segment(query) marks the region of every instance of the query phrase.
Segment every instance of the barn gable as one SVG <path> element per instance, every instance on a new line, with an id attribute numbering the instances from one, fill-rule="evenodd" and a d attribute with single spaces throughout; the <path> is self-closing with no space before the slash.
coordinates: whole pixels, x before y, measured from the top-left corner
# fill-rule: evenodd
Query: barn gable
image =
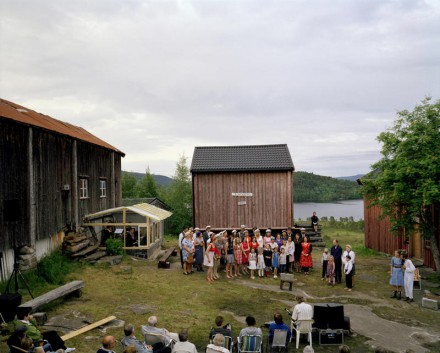
<path id="1" fill-rule="evenodd" d="M 272 145 L 195 147 L 191 168 L 193 187 L 193 211 L 194 225 L 201 228 L 210 225 L 215 229 L 234 229 L 244 224 L 248 227 L 259 227 L 285 228 L 293 224 L 293 175 L 294 167 L 290 153 L 286 144 Z"/>

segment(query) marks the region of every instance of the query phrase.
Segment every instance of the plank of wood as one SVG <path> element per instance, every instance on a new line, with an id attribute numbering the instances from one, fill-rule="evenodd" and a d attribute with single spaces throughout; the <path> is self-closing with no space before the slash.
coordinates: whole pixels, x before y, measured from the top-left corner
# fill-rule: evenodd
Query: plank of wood
<path id="1" fill-rule="evenodd" d="M 106 318 L 101 320 L 83 327 L 75 331 L 74 331 L 60 337 L 64 341 L 65 341 L 82 334 L 95 328 L 105 324 L 117 318 L 114 316 L 110 316 Z"/>
<path id="2" fill-rule="evenodd" d="M 76 245 L 68 246 L 64 246 L 63 248 L 64 250 L 69 252 L 73 252 L 73 253 L 81 250 L 89 246 L 90 240 L 86 240 L 83 242 L 79 243 Z"/>
<path id="3" fill-rule="evenodd" d="M 70 293 L 74 292 L 83 288 L 84 286 L 84 281 L 80 280 L 76 280 L 59 287 L 40 296 L 20 305 L 19 307 L 31 308 L 33 310 L 45 304 L 49 303 Z"/>
<path id="4" fill-rule="evenodd" d="M 96 244 L 88 247 L 83 250 L 82 250 L 71 255 L 73 258 L 78 257 L 84 256 L 89 254 L 93 252 L 98 249 L 99 245 L 99 243 Z"/>

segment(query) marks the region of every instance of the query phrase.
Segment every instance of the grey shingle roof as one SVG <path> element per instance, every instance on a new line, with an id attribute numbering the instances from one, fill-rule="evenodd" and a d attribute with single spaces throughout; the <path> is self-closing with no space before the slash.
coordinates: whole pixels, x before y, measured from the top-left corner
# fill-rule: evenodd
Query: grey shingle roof
<path id="1" fill-rule="evenodd" d="M 293 171 L 294 167 L 289 150 L 286 144 L 279 144 L 275 145 L 262 145 L 240 146 L 217 146 L 195 147 L 191 167 L 191 173 L 208 172 L 239 172 L 243 171 L 247 172 L 254 171 Z"/>

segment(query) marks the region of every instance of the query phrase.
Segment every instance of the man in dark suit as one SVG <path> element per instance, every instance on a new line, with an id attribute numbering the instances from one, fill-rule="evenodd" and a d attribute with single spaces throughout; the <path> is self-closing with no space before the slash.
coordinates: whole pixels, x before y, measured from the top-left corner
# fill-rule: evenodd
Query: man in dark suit
<path id="1" fill-rule="evenodd" d="M 331 249 L 331 254 L 334 258 L 335 266 L 335 278 L 337 283 L 341 283 L 342 275 L 342 249 L 340 245 L 339 244 L 337 239 L 333 239 L 333 245 Z"/>

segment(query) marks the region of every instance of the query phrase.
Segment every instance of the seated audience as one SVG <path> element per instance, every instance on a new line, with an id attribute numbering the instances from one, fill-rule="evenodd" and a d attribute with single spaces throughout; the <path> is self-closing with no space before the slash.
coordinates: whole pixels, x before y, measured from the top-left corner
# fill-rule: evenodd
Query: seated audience
<path id="1" fill-rule="evenodd" d="M 24 325 L 16 325 L 15 330 L 7 340 L 7 344 L 9 348 L 11 353 L 21 352 L 15 348 L 21 348 L 21 342 L 24 337 L 28 337 L 26 333 L 27 329 L 28 329 L 26 325 L 22 324 Z"/>
<path id="2" fill-rule="evenodd" d="M 105 336 L 102 341 L 102 348 L 98 349 L 97 353 L 115 353 L 113 349 L 116 345 L 116 339 L 112 336 Z"/>
<path id="3" fill-rule="evenodd" d="M 339 353 L 349 353 L 351 352 L 350 348 L 346 345 L 342 345 L 340 346 L 339 347 Z"/>
<path id="4" fill-rule="evenodd" d="M 231 324 L 229 323 L 225 325 L 224 324 L 224 320 L 223 316 L 217 316 L 215 320 L 216 327 L 211 329 L 210 334 L 209 332 L 209 337 L 210 341 L 217 333 L 224 335 L 222 336 L 228 336 L 232 337 L 232 331 Z"/>
<path id="5" fill-rule="evenodd" d="M 130 345 L 126 346 L 123 352 L 124 353 L 138 353 L 139 351 L 136 347 L 135 345 Z"/>
<path id="6" fill-rule="evenodd" d="M 164 328 L 160 328 L 156 327 L 158 321 L 156 316 L 152 316 L 148 318 L 148 325 L 143 325 L 141 326 L 142 334 L 144 335 L 148 333 L 154 334 L 158 334 L 164 336 L 165 345 L 167 346 L 169 345 L 171 341 L 179 341 L 178 335 L 176 333 L 172 333 L 167 330 Z"/>
<path id="7" fill-rule="evenodd" d="M 255 328 L 256 322 L 255 318 L 251 316 L 247 316 L 246 319 L 246 323 L 248 326 L 244 328 L 240 331 L 239 337 L 246 336 L 254 335 L 255 336 L 263 336 L 262 331 L 260 328 L 256 327 Z"/>
<path id="8" fill-rule="evenodd" d="M 173 348 L 172 353 L 181 352 L 193 353 L 197 353 L 197 350 L 194 344 L 188 341 L 188 330 L 184 329 L 180 331 L 178 335 L 179 341 L 175 343 Z"/>
<path id="9" fill-rule="evenodd" d="M 304 353 L 314 353 L 314 348 L 313 350 L 312 346 L 308 345 L 304 347 L 303 352 Z"/>
<path id="10" fill-rule="evenodd" d="M 269 343 L 272 343 L 275 329 L 276 330 L 287 330 L 286 344 L 290 341 L 291 333 L 290 327 L 283 322 L 283 319 L 281 314 L 279 313 L 275 313 L 274 316 L 274 322 L 271 323 L 269 327 L 269 333 L 268 337 L 269 339 Z"/>
<path id="11" fill-rule="evenodd" d="M 300 296 L 297 300 L 298 304 L 294 307 L 292 314 L 292 320 L 295 324 L 299 320 L 312 320 L 313 318 L 313 307 L 309 304 L 306 303 L 306 299 L 304 297 Z"/>
<path id="12" fill-rule="evenodd" d="M 125 347 L 132 345 L 136 348 L 138 353 L 171 353 L 171 348 L 165 346 L 161 343 L 156 343 L 153 345 L 147 345 L 135 337 L 134 331 L 134 327 L 131 323 L 124 326 L 124 331 L 125 337 L 121 341 L 122 345 Z"/>
<path id="13" fill-rule="evenodd" d="M 36 345 L 40 345 L 40 343 L 43 343 L 43 348 L 45 352 L 51 352 L 59 349 L 63 349 L 67 353 L 71 352 L 75 350 L 75 348 L 69 348 L 64 345 L 64 341 L 60 337 L 55 331 L 49 331 L 41 333 L 31 313 L 31 308 L 17 308 L 17 319 L 13 321 L 14 327 L 23 326 L 23 325 L 27 326 L 26 335 L 30 337 Z"/>
<path id="14" fill-rule="evenodd" d="M 225 343 L 225 338 L 223 334 L 217 333 L 215 335 L 212 340 L 212 343 L 207 345 L 207 347 L 206 351 L 208 352 L 211 350 L 218 352 L 225 353 L 230 353 L 230 351 L 226 348 L 224 347 Z"/>

